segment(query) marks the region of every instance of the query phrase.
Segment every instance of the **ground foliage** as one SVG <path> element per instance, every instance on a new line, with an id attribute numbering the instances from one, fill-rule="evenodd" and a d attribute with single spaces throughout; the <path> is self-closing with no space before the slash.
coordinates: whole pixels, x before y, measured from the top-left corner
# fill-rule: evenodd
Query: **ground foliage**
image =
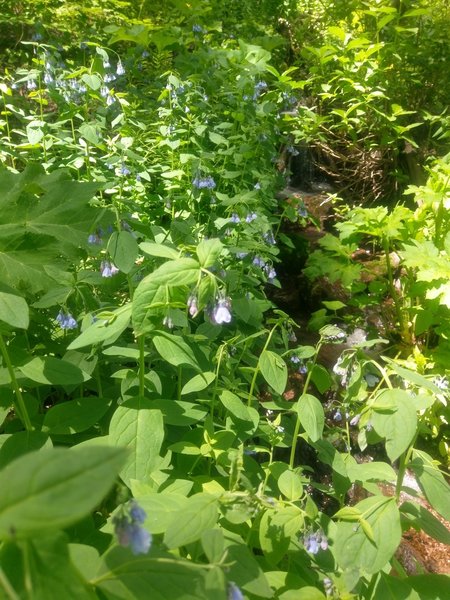
<path id="1" fill-rule="evenodd" d="M 21 3 L 0 2 L 3 62 L 0 128 L 0 350 L 2 355 L 0 413 L 0 598 L 253 599 L 380 598 L 437 599 L 446 597 L 448 577 L 416 570 L 412 576 L 396 558 L 403 531 L 416 528 L 448 545 L 449 487 L 445 476 L 448 454 L 449 231 L 448 74 L 446 70 L 448 9 L 445 2 L 217 1 L 128 2 L 35 0 Z M 306 342 L 294 319 L 271 301 L 281 257 L 296 248 L 287 232 L 317 225 L 304 200 L 278 192 L 288 184 L 299 159 L 303 161 L 303 184 L 334 185 L 341 193 L 326 196 L 334 207 L 336 225 L 310 254 L 303 274 L 316 286 L 327 281 L 340 297 L 325 299 L 308 321 L 316 343 Z M 335 366 L 321 364 L 322 349 L 337 344 L 343 352 Z M 417 491 L 403 483 L 407 471 L 415 476 Z"/>

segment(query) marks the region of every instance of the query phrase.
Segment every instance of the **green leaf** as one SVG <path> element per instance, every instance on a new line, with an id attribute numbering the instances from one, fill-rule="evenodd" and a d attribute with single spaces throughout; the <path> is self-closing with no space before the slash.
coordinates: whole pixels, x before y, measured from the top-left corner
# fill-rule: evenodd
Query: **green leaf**
<path id="1" fill-rule="evenodd" d="M 187 498 L 179 494 L 161 493 L 156 493 L 148 495 L 143 495 L 136 494 L 135 497 L 139 504 L 145 511 L 147 515 L 145 522 L 145 528 L 153 534 L 160 534 L 165 533 L 170 524 L 176 520 L 180 514 L 182 514 L 187 505 Z"/>
<path id="2" fill-rule="evenodd" d="M 33 600 L 46 600 L 59 598 L 95 600 L 97 597 L 92 590 L 82 578 L 79 572 L 71 562 L 65 534 L 59 533 L 55 535 L 41 535 L 37 538 L 22 543 L 19 550 L 18 546 L 11 544 L 4 549 L 2 559 L 2 570 L 10 582 L 14 582 L 15 591 L 23 598 L 33 598 Z M 24 571 L 23 564 L 27 566 Z"/>
<path id="3" fill-rule="evenodd" d="M 102 318 L 98 318 L 95 322 L 86 329 L 72 342 L 68 346 L 69 350 L 80 348 L 98 343 L 113 343 L 129 325 L 132 307 L 132 304 L 127 304 L 106 315 L 104 312 Z"/>
<path id="4" fill-rule="evenodd" d="M 164 542 L 170 550 L 189 544 L 199 539 L 204 531 L 214 527 L 218 518 L 218 502 L 216 497 L 205 493 L 200 493 L 188 498 L 186 505 L 183 511 L 177 515 L 173 522 L 168 527 L 164 537 Z"/>
<path id="5" fill-rule="evenodd" d="M 223 405 L 227 410 L 232 415 L 237 419 L 242 421 L 249 422 L 253 424 L 254 420 L 254 415 L 252 409 L 246 406 L 238 396 L 227 390 L 224 390 L 220 395 L 220 400 Z M 257 415 L 258 420 L 259 422 L 259 415 Z"/>
<path id="6" fill-rule="evenodd" d="M 99 89 L 100 88 L 102 84 L 101 80 L 97 75 L 93 74 L 83 74 L 81 78 L 84 83 L 90 88 L 95 91 Z"/>
<path id="7" fill-rule="evenodd" d="M 160 322 L 164 313 L 164 307 L 167 303 L 167 288 L 174 286 L 189 286 L 197 282 L 200 274 L 200 266 L 198 262 L 191 258 L 179 258 L 179 259 L 167 262 L 162 265 L 140 282 L 136 289 L 133 297 L 132 312 L 133 327 L 137 335 L 139 335 L 154 327 L 152 319 Z"/>
<path id="8" fill-rule="evenodd" d="M 300 499 L 303 493 L 303 488 L 300 476 L 296 472 L 286 469 L 280 476 L 277 481 L 278 487 L 280 491 L 288 500 L 293 501 Z"/>
<path id="9" fill-rule="evenodd" d="M 150 400 L 137 397 L 122 403 L 116 410 L 111 418 L 109 434 L 110 443 L 115 446 L 128 448 L 129 452 L 125 464 L 120 473 L 121 478 L 129 487 L 131 479 L 143 480 L 159 467 L 161 461 L 160 452 L 164 437 L 163 417 L 161 411 L 153 408 Z"/>
<path id="10" fill-rule="evenodd" d="M 301 423 L 311 441 L 316 442 L 321 439 L 325 421 L 325 417 L 322 405 L 318 399 L 309 394 L 304 394 L 299 400 L 296 405 L 297 412 Z"/>
<path id="11" fill-rule="evenodd" d="M 439 519 L 438 519 L 429 511 L 418 503 L 412 502 L 404 502 L 400 508 L 402 515 L 406 516 L 413 524 L 419 525 L 422 530 L 429 535 L 440 542 L 445 544 L 450 545 L 450 532 Z"/>
<path id="12" fill-rule="evenodd" d="M 196 251 L 201 267 L 205 269 L 210 267 L 214 265 L 219 257 L 223 249 L 223 244 L 219 239 L 215 238 L 210 238 L 212 239 L 203 240 L 197 245 Z"/>
<path id="13" fill-rule="evenodd" d="M 103 593 L 106 598 L 117 600 L 178 600 L 208 600 L 212 597 L 206 595 L 204 577 L 205 570 L 199 568 L 190 561 L 185 561 L 170 554 L 162 552 L 152 548 L 149 554 L 144 556 L 134 557 L 128 549 L 116 546 L 104 555 L 94 583 Z"/>
<path id="14" fill-rule="evenodd" d="M 27 303 L 22 297 L 10 294 L 4 292 L 0 292 L 0 320 L 14 328 L 27 329 L 29 324 L 29 311 Z"/>
<path id="15" fill-rule="evenodd" d="M 42 432 L 34 431 L 20 431 L 13 434 L 9 435 L 0 447 L 0 468 L 2 468 L 14 460 L 30 452 L 45 448 L 47 449 L 52 448 L 52 443 L 48 435 Z"/>
<path id="16" fill-rule="evenodd" d="M 156 408 L 162 412 L 165 423 L 169 425 L 182 426 L 188 426 L 201 421 L 206 415 L 209 409 L 200 405 L 184 401 L 179 401 L 172 399 L 155 399 L 151 401 L 151 408 Z"/>
<path id="17" fill-rule="evenodd" d="M 404 600 L 422 600 L 419 596 L 412 588 L 408 580 L 402 580 L 398 577 L 391 576 L 382 572 L 380 575 L 372 597 L 373 600 L 388 600 L 390 599 L 395 600 L 399 599 Z"/>
<path id="18" fill-rule="evenodd" d="M 34 536 L 47 530 L 63 528 L 76 522 L 89 513 L 104 497 L 111 487 L 125 458 L 125 450 L 98 446 L 81 448 L 74 447 L 70 449 L 58 448 L 29 453 L 19 458 L 0 471 L 0 538 L 21 538 Z"/>
<path id="19" fill-rule="evenodd" d="M 129 273 L 134 266 L 139 252 L 139 248 L 136 240 L 129 231 L 121 231 L 119 232 L 114 232 L 111 236 L 108 243 L 107 250 L 114 264 L 124 273 Z"/>
<path id="20" fill-rule="evenodd" d="M 98 133 L 97 127 L 94 124 L 84 123 L 79 127 L 79 131 L 83 138 L 88 142 L 95 145 L 99 144 L 100 139 Z"/>
<path id="21" fill-rule="evenodd" d="M 288 372 L 287 367 L 284 361 L 280 356 L 273 352 L 265 349 L 260 355 L 258 364 L 262 375 L 266 381 L 278 394 L 282 394 L 286 388 Z"/>
<path id="22" fill-rule="evenodd" d="M 216 376 L 214 372 L 203 372 L 205 373 L 200 373 L 189 380 L 183 387 L 181 391 L 181 395 L 185 395 L 196 392 L 201 391 L 205 389 L 214 381 Z"/>
<path id="23" fill-rule="evenodd" d="M 139 244 L 139 248 L 146 254 L 152 256 L 171 259 L 175 259 L 179 258 L 179 251 L 171 247 L 164 244 L 153 243 L 149 242 L 143 242 Z"/>
<path id="24" fill-rule="evenodd" d="M 371 416 L 371 424 L 378 435 L 386 439 L 386 451 L 391 461 L 396 460 L 410 445 L 416 433 L 417 423 L 417 415 L 415 407 L 411 402 L 408 393 L 402 390 L 396 389 L 386 389 L 379 393 L 375 400 L 371 405 L 373 410 Z M 393 411 L 385 409 L 390 406 L 393 407 Z"/>
<path id="25" fill-rule="evenodd" d="M 388 498 L 380 496 L 374 496 L 359 502 L 354 508 L 358 510 L 371 529 L 371 536 L 367 535 L 362 526 L 354 522 L 340 522 L 337 526 L 335 540 L 332 550 L 336 560 L 342 569 L 361 569 L 369 574 L 373 574 L 381 570 L 392 557 L 400 542 L 401 536 L 400 515 L 394 498 Z"/>
<path id="26" fill-rule="evenodd" d="M 188 365 L 198 371 L 202 371 L 201 365 L 197 362 L 194 351 L 195 345 L 191 342 L 189 346 L 182 337 L 164 332 L 159 332 L 151 338 L 159 355 L 170 364 L 175 366 Z"/>
<path id="27" fill-rule="evenodd" d="M 44 357 L 36 357 L 24 365 L 19 367 L 19 370 L 28 378 L 35 382 L 50 385 L 69 385 L 80 384 L 90 379 L 90 376 L 72 363 L 50 356 Z"/>
<path id="28" fill-rule="evenodd" d="M 450 487 L 435 463 L 427 453 L 417 450 L 413 450 L 413 459 L 409 466 L 413 471 L 422 490 L 432 507 L 437 511 L 448 521 L 450 521 Z"/>
<path id="29" fill-rule="evenodd" d="M 48 431 L 52 434 L 70 434 L 84 431 L 95 425 L 106 412 L 111 404 L 111 400 L 93 396 L 91 397 L 81 398 L 58 404 L 55 405 L 46 412 L 43 424 L 43 430 Z"/>
<path id="30" fill-rule="evenodd" d="M 202 546 L 208 559 L 211 564 L 219 563 L 224 554 L 224 539 L 222 531 L 219 529 L 210 529 L 206 530 L 202 533 L 201 540 Z"/>
<path id="31" fill-rule="evenodd" d="M 448 600 L 448 593 L 450 582 L 450 578 L 448 575 L 434 574 L 413 576 L 408 578 L 408 582 L 419 595 L 420 600 Z"/>
<path id="32" fill-rule="evenodd" d="M 395 482 L 397 476 L 393 468 L 387 463 L 375 461 L 371 463 L 356 463 L 350 464 L 349 461 L 346 465 L 348 476 L 352 482 L 358 481 L 362 482 L 369 481 L 378 481 Z"/>
<path id="33" fill-rule="evenodd" d="M 209 132 L 209 137 L 211 141 L 212 142 L 217 145 L 228 145 L 228 140 L 223 136 L 214 132 Z"/>
<path id="34" fill-rule="evenodd" d="M 42 291 L 54 286 L 54 280 L 46 274 L 46 266 L 51 265 L 62 271 L 66 264 L 72 264 L 80 246 L 86 246 L 89 234 L 104 211 L 90 205 L 90 200 L 102 184 L 71 181 L 68 171 L 60 169 L 46 175 L 41 166 L 29 165 L 22 173 L 12 173 L 0 168 L 0 280 L 15 289 L 31 293 Z"/>
<path id="35" fill-rule="evenodd" d="M 286 553 L 289 547 L 290 539 L 286 534 L 284 528 L 278 523 L 274 522 L 274 518 L 276 514 L 275 510 L 268 509 L 262 515 L 259 526 L 259 542 L 265 558 L 270 564 L 276 565 Z"/>

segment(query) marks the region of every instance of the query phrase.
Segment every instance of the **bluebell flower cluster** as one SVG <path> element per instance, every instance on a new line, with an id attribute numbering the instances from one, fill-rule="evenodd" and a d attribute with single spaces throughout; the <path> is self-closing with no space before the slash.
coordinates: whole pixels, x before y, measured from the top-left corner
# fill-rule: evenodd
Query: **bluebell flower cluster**
<path id="1" fill-rule="evenodd" d="M 299 216 L 304 218 L 308 217 L 308 212 L 305 205 L 303 201 L 300 201 L 297 207 L 297 212 Z"/>
<path id="2" fill-rule="evenodd" d="M 69 313 L 66 314 L 61 310 L 58 314 L 55 320 L 59 323 L 61 329 L 74 329 L 78 327 L 77 322 L 73 316 Z"/>
<path id="3" fill-rule="evenodd" d="M 125 69 L 120 59 L 119 60 L 117 64 L 116 72 L 118 76 L 121 76 L 125 74 Z"/>
<path id="4" fill-rule="evenodd" d="M 245 221 L 248 223 L 250 223 L 258 218 L 258 215 L 254 212 L 247 214 Z"/>
<path id="5" fill-rule="evenodd" d="M 192 31 L 195 33 L 201 33 L 203 32 L 203 28 L 198 24 L 194 24 L 192 27 Z"/>
<path id="6" fill-rule="evenodd" d="M 228 589 L 227 600 L 244 600 L 244 596 L 239 588 L 234 582 L 230 582 L 228 585 Z"/>
<path id="7" fill-rule="evenodd" d="M 253 96 L 253 100 L 257 100 L 261 94 L 267 90 L 268 86 L 266 82 L 264 81 L 260 81 L 255 84 Z"/>
<path id="8" fill-rule="evenodd" d="M 146 513 L 133 499 L 128 509 L 128 514 L 113 518 L 114 528 L 119 544 L 126 547 L 129 547 L 134 555 L 145 554 L 149 551 L 152 541 L 152 536 L 142 525 L 146 518 Z"/>
<path id="9" fill-rule="evenodd" d="M 188 311 L 191 317 L 195 317 L 198 313 L 198 304 L 197 297 L 193 294 L 191 294 L 188 299 L 187 303 Z"/>
<path id="10" fill-rule="evenodd" d="M 99 233 L 100 232 L 96 232 L 91 234 L 88 236 L 88 243 L 92 245 L 101 245 L 102 243 L 102 239 Z"/>
<path id="11" fill-rule="evenodd" d="M 241 220 L 238 214 L 233 212 L 229 220 L 232 223 L 239 224 Z"/>
<path id="12" fill-rule="evenodd" d="M 112 277 L 118 273 L 119 273 L 119 269 L 112 263 L 109 261 L 102 261 L 101 264 L 100 270 L 102 278 L 103 277 L 108 278 Z"/>
<path id="13" fill-rule="evenodd" d="M 290 356 L 290 362 L 295 365 L 297 366 L 297 372 L 301 374 L 306 374 L 307 372 L 307 368 L 302 359 L 295 355 Z"/>
<path id="14" fill-rule="evenodd" d="M 335 412 L 333 417 L 334 421 L 339 422 L 343 421 L 342 420 L 342 414 L 340 410 L 338 408 Z"/>
<path id="15" fill-rule="evenodd" d="M 276 245 L 276 241 L 274 237 L 272 230 L 268 231 L 263 234 L 263 238 L 267 244 L 272 245 Z"/>
<path id="16" fill-rule="evenodd" d="M 213 323 L 219 325 L 231 322 L 232 316 L 230 311 L 231 307 L 231 303 L 230 299 L 222 296 L 220 296 L 210 312 L 210 317 Z"/>
<path id="17" fill-rule="evenodd" d="M 314 555 L 318 553 L 320 549 L 321 550 L 328 550 L 328 541 L 324 533 L 320 531 L 316 532 L 310 532 L 304 536 L 303 540 L 303 544 L 307 552 Z"/>
<path id="18" fill-rule="evenodd" d="M 277 274 L 273 266 L 265 262 L 265 260 L 258 256 L 255 256 L 252 262 L 252 264 L 261 268 L 265 273 L 269 282 L 272 283 L 275 278 L 276 278 Z"/>
<path id="19" fill-rule="evenodd" d="M 194 187 L 198 189 L 213 189 L 217 186 L 214 180 L 211 176 L 201 177 L 197 175 L 192 182 Z"/>

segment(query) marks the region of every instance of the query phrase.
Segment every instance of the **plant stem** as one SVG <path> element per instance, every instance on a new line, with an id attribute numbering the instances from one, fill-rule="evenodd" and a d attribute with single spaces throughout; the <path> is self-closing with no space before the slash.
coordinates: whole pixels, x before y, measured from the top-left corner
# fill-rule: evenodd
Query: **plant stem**
<path id="1" fill-rule="evenodd" d="M 19 386 L 15 374 L 13 366 L 11 362 L 7 348 L 2 335 L 0 333 L 0 350 L 11 379 L 11 383 L 15 393 L 16 399 L 14 403 L 15 410 L 18 415 L 24 424 L 27 431 L 32 431 L 33 427 Z"/>
<path id="2" fill-rule="evenodd" d="M 1 568 L 0 569 L 0 584 L 9 600 L 20 600 L 20 598 L 11 585 L 11 584 Z"/>
<path id="3" fill-rule="evenodd" d="M 414 444 L 418 435 L 418 431 L 417 431 L 411 444 L 405 453 L 401 456 L 399 466 L 396 485 L 395 495 L 397 502 L 399 502 L 403 481 L 407 466 L 410 460 L 413 449 Z"/>
<path id="4" fill-rule="evenodd" d="M 259 372 L 259 360 L 258 360 L 251 383 L 248 398 L 248 406 L 251 406 L 251 401 L 253 397 L 254 390 L 256 383 L 257 376 Z M 272 336 L 278 324 L 276 324 L 272 329 L 269 334 L 265 344 L 261 353 L 262 354 L 267 348 L 270 342 Z"/>

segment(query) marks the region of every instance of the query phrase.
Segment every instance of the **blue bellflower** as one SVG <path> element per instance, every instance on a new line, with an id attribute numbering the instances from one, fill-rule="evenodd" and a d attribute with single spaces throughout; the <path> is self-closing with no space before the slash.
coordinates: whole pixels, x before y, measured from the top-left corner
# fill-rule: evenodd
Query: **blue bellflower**
<path id="1" fill-rule="evenodd" d="M 227 600 L 244 600 L 244 596 L 239 588 L 234 582 L 230 582 L 228 585 L 228 589 Z"/>
<path id="2" fill-rule="evenodd" d="M 126 547 L 129 547 L 134 555 L 145 554 L 149 551 L 152 541 L 152 536 L 142 525 L 146 518 L 146 513 L 133 499 L 127 514 L 114 518 L 113 520 L 115 531 L 119 544 Z"/>
<path id="3" fill-rule="evenodd" d="M 118 273 L 119 273 L 119 269 L 112 263 L 108 261 L 102 261 L 101 263 L 101 267 L 100 269 L 102 278 L 103 277 L 108 278 L 112 277 Z"/>
<path id="4" fill-rule="evenodd" d="M 213 307 L 211 315 L 212 322 L 219 325 L 226 323 L 230 323 L 232 318 L 230 310 L 231 304 L 229 299 L 223 297 L 218 299 L 217 304 Z"/>
<path id="5" fill-rule="evenodd" d="M 60 311 L 57 316 L 55 320 L 57 321 L 62 329 L 74 329 L 78 327 L 77 322 L 73 316 L 69 313 L 66 314 L 62 311 Z"/>

